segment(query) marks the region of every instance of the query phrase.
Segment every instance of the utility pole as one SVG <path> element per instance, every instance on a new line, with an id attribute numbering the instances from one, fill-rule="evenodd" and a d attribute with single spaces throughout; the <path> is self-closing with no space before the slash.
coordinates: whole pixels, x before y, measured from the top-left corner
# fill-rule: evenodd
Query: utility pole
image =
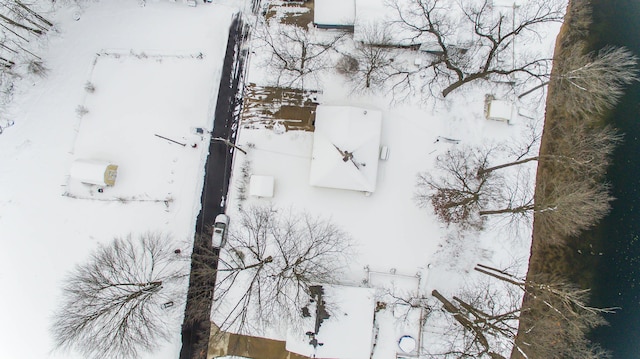
<path id="1" fill-rule="evenodd" d="M 240 151 L 244 154 L 245 154 L 246 156 L 247 152 L 227 139 L 219 137 L 213 137 L 212 136 L 211 141 L 216 141 L 221 142 L 236 149 Z"/>
<path id="2" fill-rule="evenodd" d="M 240 151 L 244 154 L 245 154 L 246 156 L 247 152 L 227 139 L 220 137 L 213 137 L 212 136 L 211 141 L 216 141 L 221 142 L 228 146 L 230 146 Z M 213 135 L 213 131 L 200 127 L 192 127 L 191 130 L 193 134 L 199 135 L 203 135 L 206 133 Z"/>

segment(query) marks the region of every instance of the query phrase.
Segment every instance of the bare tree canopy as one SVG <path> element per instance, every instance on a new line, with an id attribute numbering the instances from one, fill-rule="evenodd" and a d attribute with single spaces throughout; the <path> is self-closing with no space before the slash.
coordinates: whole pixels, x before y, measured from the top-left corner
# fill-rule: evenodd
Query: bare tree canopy
<path id="1" fill-rule="evenodd" d="M 503 184 L 501 176 L 479 175 L 479 170 L 488 166 L 492 153 L 498 151 L 497 147 L 491 146 L 480 148 L 464 146 L 453 148 L 436 158 L 435 170 L 430 173 L 418 173 L 415 199 L 420 207 L 432 207 L 437 217 L 446 224 L 459 224 L 465 226 L 479 227 L 482 223 L 478 214 L 480 210 L 500 197 Z"/>
<path id="2" fill-rule="evenodd" d="M 606 47 L 596 52 L 585 53 L 585 49 L 579 43 L 571 47 L 563 61 L 558 62 L 558 67 L 553 71 L 550 82 L 559 89 L 555 93 L 563 98 L 558 101 L 563 104 L 563 108 L 571 114 L 585 118 L 591 118 L 595 114 L 601 114 L 615 106 L 624 93 L 625 87 L 638 79 L 637 58 L 631 51 L 621 47 Z M 537 88 L 535 88 L 520 96 L 526 95 Z"/>
<path id="3" fill-rule="evenodd" d="M 393 5 L 398 16 L 397 24 L 412 37 L 414 42 L 430 45 L 438 56 L 427 68 L 431 70 L 434 76 L 430 86 L 437 82 L 443 86 L 442 95 L 446 97 L 449 93 L 466 84 L 477 80 L 514 81 L 513 75 L 524 75 L 524 79 L 535 78 L 545 79 L 549 76 L 551 59 L 537 53 L 527 52 L 526 41 L 535 41 L 540 26 L 553 22 L 562 22 L 564 13 L 564 2 L 555 0 L 532 0 L 519 7 L 509 8 L 494 7 L 491 0 L 456 2 L 437 0 L 395 0 Z M 399 79 L 407 85 L 409 78 L 406 73 L 398 73 Z M 471 30 L 472 36 L 465 35 Z"/>
<path id="4" fill-rule="evenodd" d="M 259 39 L 262 46 L 270 55 L 265 65 L 271 69 L 270 73 L 275 80 L 276 85 L 305 88 L 305 80 L 315 79 L 318 72 L 331 68 L 333 64 L 329 61 L 328 56 L 342 39 L 345 34 L 323 34 L 319 36 L 311 29 L 304 29 L 297 26 L 289 26 L 281 24 L 274 24 L 270 26 L 263 25 L 256 30 L 255 36 Z"/>
<path id="5" fill-rule="evenodd" d="M 426 349 L 430 358 L 480 358 L 495 359 L 508 357 L 510 352 L 518 352 L 523 358 L 549 358 L 604 359 L 609 357 L 609 353 L 587 339 L 588 331 L 607 323 L 601 314 L 614 312 L 616 308 L 596 308 L 588 305 L 589 291 L 578 287 L 557 276 L 536 276 L 535 280 L 518 278 L 507 271 L 484 265 L 478 264 L 475 270 L 488 276 L 483 279 L 476 278 L 450 299 L 435 289 L 431 294 L 440 305 L 432 305 L 427 321 L 435 324 L 434 330 L 442 333 L 448 340 L 432 343 Z M 499 279 L 499 283 L 488 279 Z"/>
<path id="6" fill-rule="evenodd" d="M 173 304 L 183 300 L 186 274 L 185 262 L 175 253 L 169 238 L 160 234 L 146 233 L 135 239 L 130 236 L 125 238 L 116 238 L 111 244 L 99 247 L 85 264 L 77 265 L 65 280 L 63 288 L 63 301 L 60 308 L 54 315 L 52 330 L 57 348 L 76 350 L 89 358 L 136 358 L 140 351 L 152 351 L 159 340 L 166 339 L 174 328 L 168 328 L 166 322 L 169 314 L 179 306 Z"/>
<path id="7" fill-rule="evenodd" d="M 446 326 L 442 329 L 446 337 L 443 342 L 426 348 L 431 358 L 489 358 L 493 359 L 504 358 L 510 351 L 517 333 L 521 307 L 521 300 L 522 296 L 514 286 L 504 285 L 500 287 L 485 280 L 480 280 L 469 284 L 450 300 L 435 289 L 431 294 L 439 303 L 442 309 L 440 313 L 432 311 L 430 314 L 438 325 L 442 325 L 439 317 L 444 315 Z"/>
<path id="8" fill-rule="evenodd" d="M 580 288 L 559 276 L 535 275 L 531 278 L 523 279 L 517 277 L 506 271 L 484 265 L 478 264 L 474 270 L 519 288 L 525 295 L 525 300 L 527 304 L 523 309 L 520 318 L 520 332 L 515 339 L 515 349 L 526 358 L 577 358 L 602 359 L 609 358 L 609 353 L 587 339 L 587 334 L 596 327 L 607 324 L 602 315 L 604 313 L 613 313 L 617 308 L 597 308 L 588 305 L 589 299 L 589 290 Z"/>
<path id="9" fill-rule="evenodd" d="M 40 57 L 28 50 L 29 46 L 29 42 L 44 34 L 49 30 L 53 28 L 53 23 L 46 19 L 36 11 L 37 7 L 35 3 L 24 3 L 18 0 L 2 0 L 0 3 L 0 34 L 2 34 L 0 41 L 0 66 L 4 68 L 8 68 L 22 61 L 41 61 Z"/>
<path id="10" fill-rule="evenodd" d="M 391 38 L 388 27 L 384 27 L 379 24 L 362 24 L 360 32 L 363 38 L 356 42 L 354 52 L 348 55 L 347 59 L 350 57 L 355 64 L 352 68 L 338 67 L 339 71 L 345 73 L 354 87 L 355 92 L 370 92 L 382 86 L 389 77 L 392 72 Z"/>
<path id="11" fill-rule="evenodd" d="M 478 147 L 461 146 L 453 148 L 437 157 L 434 171 L 427 173 L 419 173 L 416 188 L 416 199 L 419 206 L 432 208 L 439 219 L 445 223 L 479 228 L 482 224 L 482 217 L 492 215 L 508 215 L 514 221 L 531 218 L 531 214 L 535 214 L 548 241 L 558 243 L 565 236 L 575 235 L 597 223 L 609 211 L 612 198 L 609 194 L 609 188 L 601 179 L 609 165 L 613 151 L 622 138 L 615 129 L 608 126 L 594 128 L 586 122 L 578 122 L 573 126 L 554 129 L 559 138 L 551 154 L 528 155 L 515 151 L 516 159 L 495 164 L 500 153 L 509 152 L 497 145 Z M 527 175 L 523 175 L 518 168 L 533 160 L 556 167 L 553 177 L 539 179 L 535 193 Z M 537 145 L 531 143 L 522 147 L 528 152 Z M 512 173 L 508 180 L 504 179 L 506 173 Z M 538 138 L 532 135 L 532 142 Z"/>
<path id="12" fill-rule="evenodd" d="M 216 324 L 223 329 L 231 328 L 237 331 L 241 331 L 251 326 L 262 328 L 264 324 L 277 322 L 296 323 L 301 314 L 301 308 L 306 305 L 310 297 L 309 287 L 315 284 L 332 283 L 336 282 L 350 255 L 351 242 L 347 234 L 328 221 L 306 213 L 261 206 L 253 206 L 241 212 L 241 217 L 230 226 L 229 240 L 219 263 L 214 302 L 214 319 L 218 319 Z"/>

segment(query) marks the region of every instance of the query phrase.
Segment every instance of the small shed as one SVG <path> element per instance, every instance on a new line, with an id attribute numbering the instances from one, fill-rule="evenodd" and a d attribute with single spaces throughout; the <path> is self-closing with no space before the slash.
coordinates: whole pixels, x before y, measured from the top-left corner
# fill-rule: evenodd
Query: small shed
<path id="1" fill-rule="evenodd" d="M 489 101 L 487 111 L 487 119 L 491 120 L 502 121 L 509 123 L 513 122 L 515 117 L 517 113 L 516 106 L 512 102 L 504 100 L 498 100 L 494 99 Z"/>
<path id="2" fill-rule="evenodd" d="M 273 197 L 274 189 L 274 177 L 270 176 L 258 175 L 252 175 L 250 178 L 250 195 L 258 197 Z"/>
<path id="3" fill-rule="evenodd" d="M 98 160 L 78 159 L 72 163 L 70 174 L 71 177 L 84 183 L 102 186 L 113 186 L 115 183 L 117 175 L 118 166 L 107 161 Z"/>
<path id="4" fill-rule="evenodd" d="M 356 4 L 355 0 L 314 0 L 314 25 L 319 28 L 334 29 L 353 29 L 356 16 Z"/>

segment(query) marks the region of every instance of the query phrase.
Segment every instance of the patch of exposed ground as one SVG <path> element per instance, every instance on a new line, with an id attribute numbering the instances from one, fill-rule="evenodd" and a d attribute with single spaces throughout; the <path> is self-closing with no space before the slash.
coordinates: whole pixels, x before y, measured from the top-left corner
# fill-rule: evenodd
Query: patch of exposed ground
<path id="1" fill-rule="evenodd" d="M 292 1 L 290 2 L 281 2 L 270 4 L 266 12 L 265 17 L 267 21 L 274 18 L 278 20 L 281 24 L 294 25 L 306 29 L 309 25 L 313 23 L 313 19 L 314 1 Z"/>
<path id="2" fill-rule="evenodd" d="M 272 129 L 276 124 L 283 125 L 288 130 L 298 130 L 313 131 L 317 104 L 317 100 L 318 92 L 295 89 L 266 86 L 258 86 L 254 84 L 250 84 L 245 88 L 241 125 L 245 127 L 251 127 L 257 125 Z"/>

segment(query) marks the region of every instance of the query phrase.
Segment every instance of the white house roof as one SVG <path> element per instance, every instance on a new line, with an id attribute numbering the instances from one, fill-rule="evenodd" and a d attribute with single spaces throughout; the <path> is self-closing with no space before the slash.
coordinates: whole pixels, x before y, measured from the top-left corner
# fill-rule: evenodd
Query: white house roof
<path id="1" fill-rule="evenodd" d="M 286 350 L 310 357 L 322 359 L 330 358 L 335 359 L 369 359 L 371 355 L 373 332 L 373 323 L 375 307 L 374 289 L 370 288 L 354 287 L 331 285 L 323 285 L 324 294 L 323 295 L 330 317 L 323 321 L 315 337 L 320 345 L 315 347 L 310 344 L 310 338 L 305 333 L 315 331 L 315 313 L 305 320 L 302 327 L 290 330 L 287 337 Z"/>
<path id="2" fill-rule="evenodd" d="M 380 111 L 349 106 L 333 106 L 319 105 L 316 110 L 316 116 L 309 184 L 316 186 L 370 192 L 375 191 L 376 184 L 382 120 L 382 115 Z"/>
<path id="3" fill-rule="evenodd" d="M 353 26 L 355 21 L 356 14 L 355 5 L 355 0 L 314 0 L 314 24 L 322 26 Z"/>

